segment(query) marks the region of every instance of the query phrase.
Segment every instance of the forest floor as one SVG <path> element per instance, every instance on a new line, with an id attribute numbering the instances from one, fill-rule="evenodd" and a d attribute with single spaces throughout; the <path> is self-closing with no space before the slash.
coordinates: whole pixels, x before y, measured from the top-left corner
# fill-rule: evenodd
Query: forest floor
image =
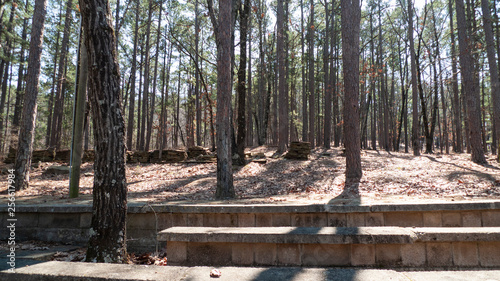
<path id="1" fill-rule="evenodd" d="M 344 185 L 345 159 L 340 148 L 334 148 L 327 150 L 320 148 L 313 150 L 307 161 L 289 160 L 275 156 L 276 147 L 263 146 L 247 150 L 253 153 L 264 152 L 267 158 L 267 163 L 251 162 L 234 170 L 234 183 L 237 199 L 223 202 L 214 200 L 216 184 L 216 163 L 132 164 L 127 164 L 127 177 L 129 202 L 169 203 L 235 203 L 244 204 L 267 203 L 326 203 L 340 194 Z M 359 187 L 362 203 L 424 200 L 440 200 L 453 201 L 481 199 L 500 199 L 500 166 L 492 155 L 487 156 L 489 165 L 483 166 L 471 162 L 469 154 L 423 154 L 417 158 L 407 153 L 363 150 L 361 154 L 363 174 Z M 20 204 L 67 203 L 72 202 L 68 197 L 68 175 L 53 175 L 44 173 L 45 169 L 55 163 L 39 163 L 37 168 L 33 168 L 30 177 L 30 188 L 16 193 L 16 202 Z M 82 167 L 79 202 L 83 204 L 91 201 L 93 178 L 93 170 L 92 163 L 85 163 Z M 0 202 L 6 200 L 6 170 L 13 165 L 0 164 L 5 184 L 0 184 Z"/>

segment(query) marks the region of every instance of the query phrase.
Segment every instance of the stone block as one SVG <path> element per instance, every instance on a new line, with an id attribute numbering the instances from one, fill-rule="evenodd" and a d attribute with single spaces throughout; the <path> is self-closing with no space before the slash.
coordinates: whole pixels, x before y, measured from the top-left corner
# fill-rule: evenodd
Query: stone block
<path id="1" fill-rule="evenodd" d="M 385 213 L 384 221 L 386 226 L 414 227 L 422 227 L 423 225 L 423 218 L 422 213 L 412 212 L 396 212 L 392 213 Z"/>
<path id="2" fill-rule="evenodd" d="M 168 241 L 166 250 L 167 254 L 168 263 L 173 265 L 178 264 L 184 264 L 187 260 L 187 242 Z"/>
<path id="3" fill-rule="evenodd" d="M 243 214 L 238 214 L 238 227 L 255 227 L 255 214 L 245 213 Z"/>
<path id="4" fill-rule="evenodd" d="M 39 226 L 39 217 L 40 217 L 39 213 L 23 213 L 17 212 L 15 218 L 17 219 L 16 223 L 16 227 L 20 228 L 25 227 L 35 227 Z M 6 220 L 2 222 L 3 226 L 7 226 L 9 222 Z M 48 223 L 44 223 L 44 224 L 47 228 Z M 42 219 L 45 219 L 45 216 L 43 216 Z"/>
<path id="5" fill-rule="evenodd" d="M 232 250 L 231 244 L 227 243 L 205 243 L 189 242 L 187 245 L 187 260 L 190 265 L 202 265 L 217 266 L 230 265 L 232 258 Z"/>
<path id="6" fill-rule="evenodd" d="M 266 213 L 262 213 L 258 214 L 255 214 L 255 226 L 258 227 L 271 227 L 272 225 L 272 214 Z"/>
<path id="7" fill-rule="evenodd" d="M 445 227 L 461 227 L 462 225 L 462 217 L 460 213 L 456 212 L 444 212 L 442 215 L 442 226 Z"/>
<path id="8" fill-rule="evenodd" d="M 453 249 L 453 260 L 455 266 L 470 266 L 470 267 L 479 265 L 478 250 L 477 243 L 473 242 L 458 242 L 452 243 Z"/>
<path id="9" fill-rule="evenodd" d="M 171 225 L 172 227 L 177 226 L 187 226 L 187 214 L 183 213 L 172 213 L 171 216 Z"/>
<path id="10" fill-rule="evenodd" d="M 272 215 L 272 225 L 276 227 L 285 226 L 289 226 L 291 225 L 290 218 L 290 214 L 282 213 L 277 213 Z"/>
<path id="11" fill-rule="evenodd" d="M 277 264 L 280 265 L 293 265 L 297 266 L 301 265 L 301 257 L 300 253 L 299 244 L 277 244 Z"/>
<path id="12" fill-rule="evenodd" d="M 365 214 L 361 213 L 348 213 L 347 216 L 347 227 L 360 227 L 365 226 Z"/>
<path id="13" fill-rule="evenodd" d="M 481 213 L 479 212 L 463 212 L 462 215 L 462 226 L 465 227 L 480 227 L 482 226 Z"/>
<path id="14" fill-rule="evenodd" d="M 500 225 L 500 211 L 496 210 L 491 210 L 493 211 L 486 211 L 482 212 L 482 226 L 485 227 L 499 227 Z"/>
<path id="15" fill-rule="evenodd" d="M 500 266 L 500 242 L 480 242 L 478 246 L 479 246 L 479 257 L 480 265 L 484 267 L 496 267 Z"/>
<path id="16" fill-rule="evenodd" d="M 90 228 L 91 224 L 92 214 L 90 213 L 81 213 L 80 216 L 80 228 Z"/>
<path id="17" fill-rule="evenodd" d="M 254 244 L 254 258 L 255 264 L 260 265 L 276 265 L 277 259 L 276 248 L 276 244 L 262 243 L 257 243 L 259 244 Z"/>
<path id="18" fill-rule="evenodd" d="M 365 225 L 368 226 L 385 226 L 383 213 L 367 213 L 365 216 Z"/>
<path id="19" fill-rule="evenodd" d="M 80 228 L 80 218 L 78 213 L 40 213 L 38 217 L 38 226 L 41 228 Z M 25 219 L 18 218 L 18 222 Z"/>
<path id="20" fill-rule="evenodd" d="M 347 225 L 347 221 L 346 214 L 338 213 L 328 213 L 328 226 L 333 227 L 346 227 Z"/>
<path id="21" fill-rule="evenodd" d="M 132 214 L 127 214 L 127 229 L 151 229 L 155 230 L 156 228 L 156 219 L 154 213 L 130 213 Z"/>
<path id="22" fill-rule="evenodd" d="M 158 229 L 161 230 L 172 227 L 172 215 L 169 213 L 157 213 L 158 225 Z"/>
<path id="23" fill-rule="evenodd" d="M 453 259 L 451 243 L 426 243 L 427 261 L 428 266 L 435 267 L 448 267 L 453 265 Z"/>
<path id="24" fill-rule="evenodd" d="M 401 249 L 401 244 L 379 244 L 375 245 L 375 252 L 376 250 L 375 256 L 377 265 L 388 267 L 400 266 L 402 264 Z"/>
<path id="25" fill-rule="evenodd" d="M 203 220 L 204 215 L 202 214 L 187 214 L 187 222 L 188 226 L 199 227 L 203 227 L 204 225 L 204 218 Z"/>
<path id="26" fill-rule="evenodd" d="M 424 212 L 423 215 L 423 226 L 426 227 L 441 227 L 442 225 L 442 213 L 438 212 Z"/>
<path id="27" fill-rule="evenodd" d="M 417 243 L 413 244 L 407 244 L 401 245 L 401 251 L 402 265 L 404 266 L 413 267 L 417 267 L 425 265 L 426 261 L 426 248 L 424 243 Z"/>
<path id="28" fill-rule="evenodd" d="M 349 245 L 335 244 L 302 244 L 302 251 L 301 255 L 302 265 L 307 266 L 348 266 L 350 263 L 350 249 Z"/>
<path id="29" fill-rule="evenodd" d="M 207 227 L 230 227 L 237 226 L 237 214 L 232 214 L 212 213 L 208 213 L 203 215 L 204 222 L 204 226 Z"/>
<path id="30" fill-rule="evenodd" d="M 292 226 L 303 227 L 324 227 L 328 225 L 328 223 L 327 214 L 323 213 L 310 213 L 308 214 L 295 214 L 291 215 L 291 222 Z"/>
<path id="31" fill-rule="evenodd" d="M 253 244 L 247 243 L 233 243 L 232 246 L 232 263 L 235 265 L 252 265 L 254 261 L 254 253 Z"/>
<path id="32" fill-rule="evenodd" d="M 351 265 L 354 266 L 370 266 L 375 264 L 375 245 L 363 244 L 352 244 L 351 247 Z"/>

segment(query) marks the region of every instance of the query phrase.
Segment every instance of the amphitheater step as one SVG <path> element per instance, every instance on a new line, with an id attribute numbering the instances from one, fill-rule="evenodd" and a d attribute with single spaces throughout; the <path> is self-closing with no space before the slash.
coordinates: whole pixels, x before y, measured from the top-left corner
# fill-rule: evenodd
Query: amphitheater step
<path id="1" fill-rule="evenodd" d="M 500 227 L 454 228 L 414 228 L 392 227 L 172 227 L 158 233 L 158 240 L 167 244 L 167 255 L 169 264 L 174 265 L 218 266 L 223 265 L 250 266 L 320 266 L 377 267 L 391 268 L 398 267 L 500 267 Z"/>

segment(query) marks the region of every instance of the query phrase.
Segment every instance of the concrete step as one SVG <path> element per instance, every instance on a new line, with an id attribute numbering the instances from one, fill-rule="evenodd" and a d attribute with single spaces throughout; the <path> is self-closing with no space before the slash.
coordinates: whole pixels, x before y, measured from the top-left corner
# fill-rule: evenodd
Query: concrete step
<path id="1" fill-rule="evenodd" d="M 395 267 L 415 267 L 419 268 L 438 267 L 500 267 L 500 227 L 426 228 L 380 227 L 219 227 L 172 227 L 158 233 L 158 241 L 166 242 L 168 262 L 175 265 L 188 265 L 287 266 L 316 266 Z"/>
<path id="2" fill-rule="evenodd" d="M 159 281 L 204 281 L 208 280 L 229 281 L 275 281 L 279 280 L 296 281 L 391 281 L 406 281 L 410 280 L 417 281 L 442 280 L 469 281 L 500 281 L 500 269 L 482 269 L 481 268 L 448 270 L 429 270 L 375 269 L 353 268 L 315 268 L 293 267 L 223 267 L 219 268 L 222 274 L 219 278 L 210 278 L 210 272 L 214 267 L 151 266 L 145 266 L 125 264 L 102 264 L 78 262 L 68 262 L 52 261 L 29 266 L 16 268 L 15 272 L 0 271 L 0 280 L 5 281 L 83 281 L 148 281 L 152 280 Z"/>
<path id="3" fill-rule="evenodd" d="M 129 203 L 127 219 L 127 246 L 130 251 L 154 251 L 158 231 L 171 227 L 183 226 L 200 227 L 359 227 L 386 226 L 409 227 L 500 227 L 500 200 L 486 200 L 482 201 L 405 203 L 385 203 L 353 205 L 345 205 L 341 202 L 326 204 L 230 204 L 214 203 L 210 204 L 166 203 L 161 204 Z M 28 205 L 16 204 L 16 240 L 34 240 L 81 244 L 88 242 L 92 213 L 90 202 L 78 203 Z M 8 205 L 0 203 L 0 228 L 5 229 L 8 225 Z"/>

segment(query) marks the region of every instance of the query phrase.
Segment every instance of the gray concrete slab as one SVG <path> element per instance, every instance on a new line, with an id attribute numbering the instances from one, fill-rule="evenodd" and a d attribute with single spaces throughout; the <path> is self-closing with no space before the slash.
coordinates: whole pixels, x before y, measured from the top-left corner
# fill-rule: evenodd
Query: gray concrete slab
<path id="1" fill-rule="evenodd" d="M 313 268 L 287 267 L 218 267 L 222 274 L 220 278 L 210 278 L 210 271 L 214 268 L 208 267 L 151 266 L 112 264 L 100 264 L 77 262 L 60 262 L 53 261 L 34 264 L 16 269 L 14 273 L 10 273 L 5 270 L 0 271 L 0 281 L 51 281 L 55 280 L 72 281 L 80 280 L 93 281 L 116 281 L 120 280 L 129 281 L 142 281 L 146 280 L 165 281 L 205 281 L 209 280 L 246 281 L 279 281 L 283 280 L 298 281 L 371 281 L 383 280 L 404 281 L 454 280 L 475 281 L 500 281 L 500 269 L 475 269 L 447 271 L 413 271 L 382 269 Z"/>
<path id="2" fill-rule="evenodd" d="M 400 272 L 410 280 L 415 281 L 429 281 L 431 280 L 448 281 L 500 281 L 500 269 L 483 269 L 479 270 L 465 270 L 443 271 L 412 271 Z"/>
<path id="3" fill-rule="evenodd" d="M 407 277 L 393 270 L 358 269 L 319 268 L 279 267 L 266 268 L 246 267 L 218 267 L 222 274 L 220 278 L 210 278 L 211 267 L 146 266 L 132 265 L 103 264 L 59 262 L 51 261 L 16 269 L 14 274 L 6 271 L 0 271 L 0 279 L 4 281 L 43 281 L 62 280 L 67 281 L 80 280 L 119 281 L 117 280 L 132 281 L 154 280 L 159 281 L 197 281 L 201 280 L 254 281 L 269 281 L 288 280 L 295 281 L 328 280 L 351 281 L 382 280 L 407 281 Z"/>

